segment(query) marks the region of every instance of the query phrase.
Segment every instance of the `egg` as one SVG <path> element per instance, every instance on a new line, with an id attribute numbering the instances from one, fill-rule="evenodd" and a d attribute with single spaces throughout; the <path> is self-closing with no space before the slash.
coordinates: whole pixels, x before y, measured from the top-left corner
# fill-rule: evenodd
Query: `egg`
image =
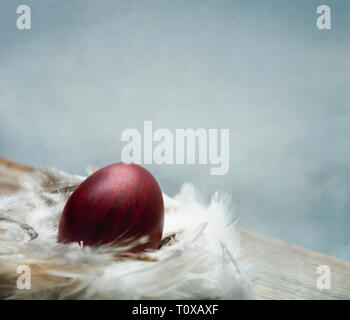
<path id="1" fill-rule="evenodd" d="M 58 231 L 58 242 L 77 242 L 86 246 L 114 243 L 122 243 L 127 244 L 134 240 L 146 237 L 146 242 L 140 243 L 129 251 L 136 252 L 158 249 L 162 237 L 164 222 L 164 205 L 162 192 L 158 183 L 151 173 L 138 164 L 120 162 L 105 167 L 95 172 L 80 184 L 68 199 L 60 219 Z"/>

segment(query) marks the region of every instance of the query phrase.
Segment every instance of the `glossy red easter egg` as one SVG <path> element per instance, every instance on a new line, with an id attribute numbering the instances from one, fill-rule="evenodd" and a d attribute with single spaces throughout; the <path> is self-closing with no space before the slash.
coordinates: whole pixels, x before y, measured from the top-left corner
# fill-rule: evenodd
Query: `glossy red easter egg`
<path id="1" fill-rule="evenodd" d="M 85 246 L 122 241 L 126 242 L 146 236 L 148 240 L 132 250 L 132 252 L 158 248 L 162 236 L 164 220 L 164 204 L 161 190 L 156 180 L 146 169 L 139 165 L 126 163 L 116 163 L 100 169 L 83 181 L 72 194 L 66 204 L 59 223 L 58 242 L 76 242 L 81 243 Z"/>

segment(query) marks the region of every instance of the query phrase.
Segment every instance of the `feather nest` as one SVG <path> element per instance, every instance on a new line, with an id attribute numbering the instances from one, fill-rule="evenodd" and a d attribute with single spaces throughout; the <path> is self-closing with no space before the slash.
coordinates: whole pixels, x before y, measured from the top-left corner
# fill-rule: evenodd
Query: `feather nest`
<path id="1" fill-rule="evenodd" d="M 162 244 L 159 250 L 141 255 L 119 256 L 122 246 L 117 244 L 92 247 L 81 247 L 78 243 L 67 244 L 57 243 L 57 230 L 60 216 L 66 202 L 71 193 L 85 178 L 71 175 L 53 168 L 43 167 L 30 174 L 23 176 L 21 182 L 22 190 L 13 195 L 0 198 L 0 298 L 15 299 L 249 299 L 253 297 L 250 285 L 244 274 L 244 264 L 239 261 L 239 241 L 232 214 L 228 210 L 230 203 L 229 198 L 215 193 L 209 205 L 201 204 L 197 193 L 192 185 L 184 184 L 179 194 L 173 198 L 164 195 L 166 212 Z M 18 288 L 18 266 L 28 266 L 30 270 L 30 290 Z"/>

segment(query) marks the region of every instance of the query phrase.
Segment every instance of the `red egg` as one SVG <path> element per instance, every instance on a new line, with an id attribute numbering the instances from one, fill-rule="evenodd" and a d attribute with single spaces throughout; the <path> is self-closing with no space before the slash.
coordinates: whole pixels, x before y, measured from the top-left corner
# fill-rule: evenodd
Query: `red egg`
<path id="1" fill-rule="evenodd" d="M 126 163 L 117 163 L 105 167 L 97 171 L 82 182 L 72 194 L 66 204 L 59 223 L 58 242 L 82 242 L 86 246 L 116 242 L 126 242 L 146 236 L 147 242 L 138 245 L 131 250 L 137 252 L 150 249 L 158 249 L 163 232 L 164 216 L 164 204 L 161 190 L 155 178 L 146 169 L 139 165 Z"/>

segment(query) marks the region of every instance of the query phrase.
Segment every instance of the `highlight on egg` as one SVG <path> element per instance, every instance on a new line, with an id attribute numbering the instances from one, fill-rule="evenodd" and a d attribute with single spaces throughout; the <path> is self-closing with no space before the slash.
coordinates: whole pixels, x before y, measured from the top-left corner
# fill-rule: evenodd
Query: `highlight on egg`
<path id="1" fill-rule="evenodd" d="M 58 242 L 77 242 L 87 246 L 106 244 L 117 242 L 126 243 L 146 237 L 146 241 L 135 246 L 129 251 L 136 252 L 148 250 L 154 250 L 158 248 L 162 237 L 164 222 L 164 205 L 162 193 L 159 184 L 150 172 L 138 164 L 119 162 L 105 167 L 95 172 L 80 184 L 67 201 L 59 223 L 58 236 Z"/>

